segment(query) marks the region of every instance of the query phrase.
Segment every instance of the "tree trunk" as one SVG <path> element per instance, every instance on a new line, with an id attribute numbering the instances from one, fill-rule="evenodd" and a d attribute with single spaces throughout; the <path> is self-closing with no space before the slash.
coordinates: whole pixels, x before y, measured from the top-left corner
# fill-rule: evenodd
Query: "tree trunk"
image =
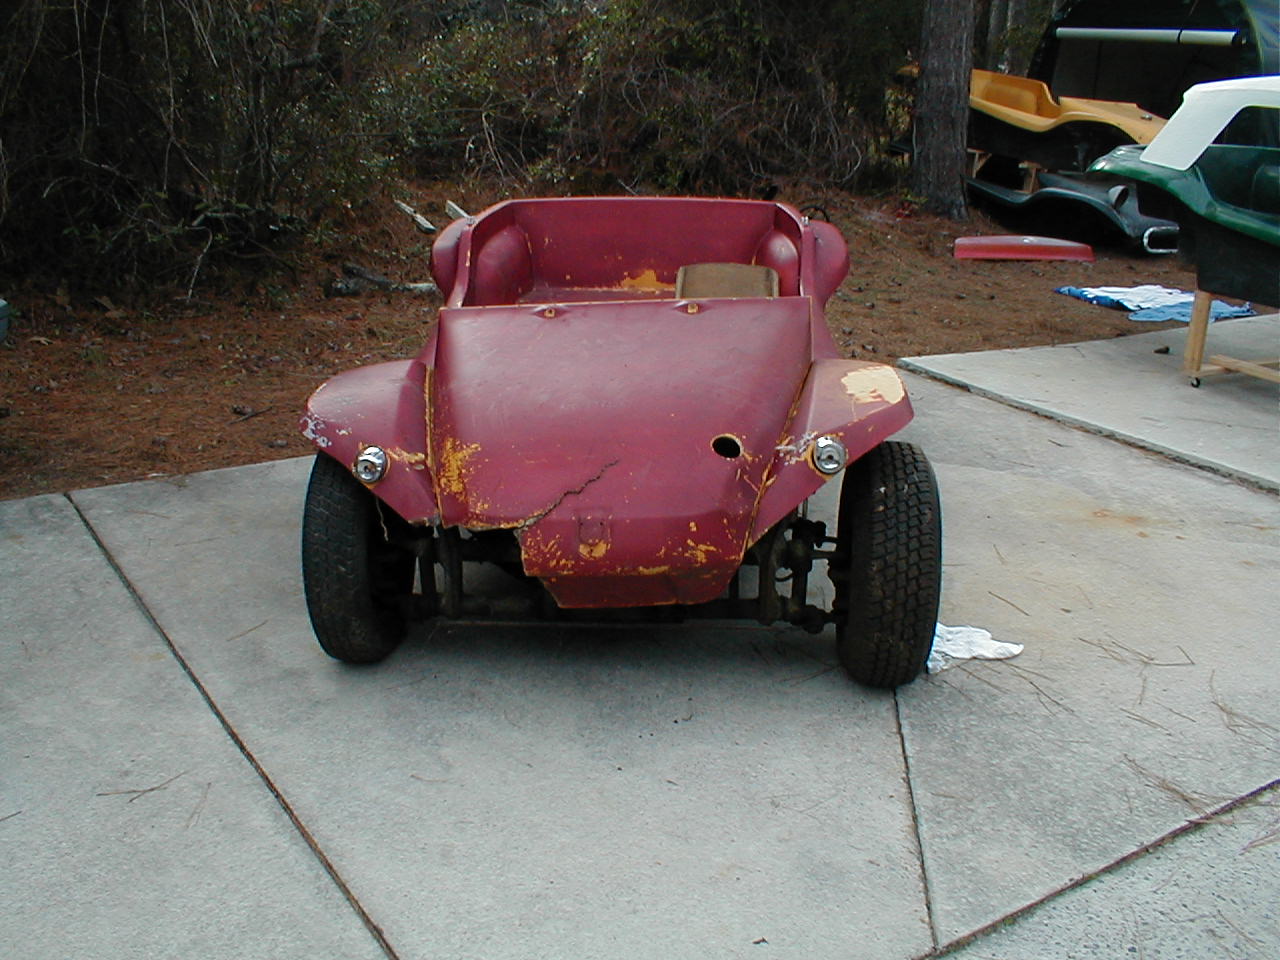
<path id="1" fill-rule="evenodd" d="M 1004 48 L 1004 42 L 1007 32 L 1010 0 L 990 0 L 986 13 L 986 34 L 983 61 L 984 67 L 989 70 L 999 71 Z"/>
<path id="2" fill-rule="evenodd" d="M 1015 46 L 1015 38 L 1027 19 L 1026 0 L 1008 0 L 1007 12 L 1004 35 L 1004 41 L 998 68 L 1001 72 L 1012 73 L 1022 73 L 1026 69 L 1025 58 Z"/>
<path id="3" fill-rule="evenodd" d="M 912 192 L 923 199 L 924 209 L 957 220 L 967 219 L 963 179 L 966 157 L 966 137 L 974 20 L 974 0 L 928 0 L 924 14 L 919 85 L 916 92 Z"/>

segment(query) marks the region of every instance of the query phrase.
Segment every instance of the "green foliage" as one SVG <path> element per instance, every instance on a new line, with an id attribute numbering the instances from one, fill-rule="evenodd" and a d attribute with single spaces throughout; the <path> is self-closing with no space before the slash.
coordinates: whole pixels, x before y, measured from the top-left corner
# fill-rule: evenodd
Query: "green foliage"
<path id="1" fill-rule="evenodd" d="M 647 188 L 749 194 L 779 180 L 851 187 L 881 170 L 886 79 L 907 60 L 918 33 L 920 0 L 523 0 L 20 0 L 0 20 L 0 274 L 40 273 L 86 285 L 170 282 L 187 289 L 207 263 L 268 258 L 281 237 L 321 225 L 331 208 L 359 204 L 389 174 L 498 177 L 512 190 L 566 192 Z"/>

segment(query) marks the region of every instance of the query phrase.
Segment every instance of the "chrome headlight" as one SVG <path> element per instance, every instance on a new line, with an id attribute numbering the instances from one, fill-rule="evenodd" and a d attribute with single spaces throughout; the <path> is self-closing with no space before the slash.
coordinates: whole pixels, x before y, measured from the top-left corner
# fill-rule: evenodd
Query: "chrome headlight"
<path id="1" fill-rule="evenodd" d="M 360 453 L 353 467 L 353 473 L 362 482 L 368 484 L 376 482 L 382 478 L 385 473 L 388 461 L 385 451 L 380 447 L 372 445 L 364 448 Z"/>
<path id="2" fill-rule="evenodd" d="M 821 436 L 815 440 L 812 449 L 812 462 L 816 469 L 823 474 L 832 475 L 843 469 L 847 462 L 847 451 L 843 443 L 837 438 L 833 436 Z"/>

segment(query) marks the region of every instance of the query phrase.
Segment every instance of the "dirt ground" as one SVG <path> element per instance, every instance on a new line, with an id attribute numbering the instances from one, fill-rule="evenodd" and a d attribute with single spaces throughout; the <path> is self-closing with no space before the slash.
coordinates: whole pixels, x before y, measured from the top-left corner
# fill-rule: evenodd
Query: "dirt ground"
<path id="1" fill-rule="evenodd" d="M 188 298 L 185 290 L 156 291 L 148 303 L 123 304 L 104 296 L 75 297 L 56 291 L 3 291 L 16 310 L 7 341 L 0 345 L 0 500 L 301 455 L 312 450 L 296 428 L 306 396 L 328 377 L 350 367 L 409 355 L 418 350 L 439 305 L 438 296 L 375 291 L 353 296 L 326 296 L 325 285 L 350 261 L 399 283 L 428 280 L 429 239 L 393 208 L 390 195 L 352 218 L 331 244 L 284 252 L 291 266 L 255 283 L 214 281 Z M 863 197 L 826 198 L 823 206 L 851 244 L 851 273 L 827 309 L 834 338 L 850 356 L 892 362 L 899 357 L 1093 340 L 1161 329 L 1053 292 L 1059 286 L 1162 284 L 1192 290 L 1194 277 L 1172 257 L 1154 257 L 1099 247 L 1096 262 L 982 262 L 953 260 L 952 241 L 960 234 L 1008 232 L 980 214 L 961 226 Z M 401 188 L 396 193 L 442 224 L 440 190 Z M 451 198 L 476 211 L 495 198 L 453 191 Z"/>

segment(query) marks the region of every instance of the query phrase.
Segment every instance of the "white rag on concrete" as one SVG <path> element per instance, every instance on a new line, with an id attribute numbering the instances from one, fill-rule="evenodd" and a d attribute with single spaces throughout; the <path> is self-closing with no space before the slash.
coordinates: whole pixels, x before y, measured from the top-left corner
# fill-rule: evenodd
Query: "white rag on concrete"
<path id="1" fill-rule="evenodd" d="M 1023 644 L 995 641 L 990 632 L 984 629 L 970 626 L 948 626 L 938 623 L 935 629 L 934 643 L 926 667 L 928 673 L 937 673 L 950 667 L 961 660 L 974 659 L 995 660 L 1012 658 L 1023 651 Z"/>

